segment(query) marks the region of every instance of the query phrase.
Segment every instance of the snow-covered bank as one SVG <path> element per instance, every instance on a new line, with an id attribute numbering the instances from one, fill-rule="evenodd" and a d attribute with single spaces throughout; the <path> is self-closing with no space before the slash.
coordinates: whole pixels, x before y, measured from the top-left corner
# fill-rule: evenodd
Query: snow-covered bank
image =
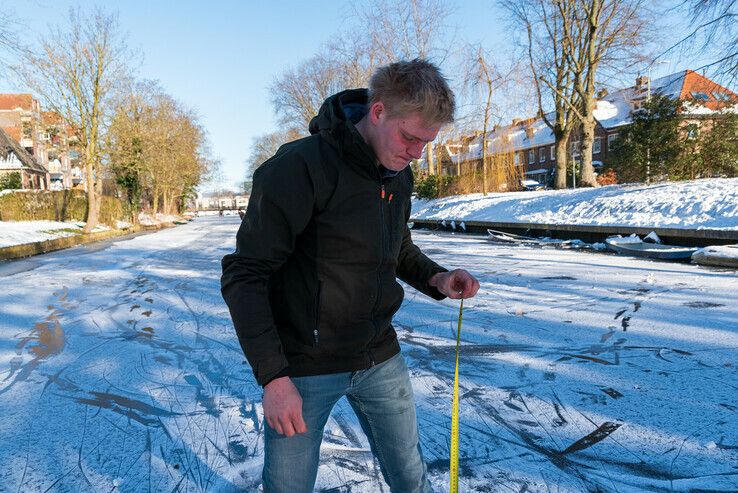
<path id="1" fill-rule="evenodd" d="M 76 221 L 61 222 L 57 221 L 0 221 L 0 248 L 31 243 L 46 241 L 80 234 L 86 222 Z M 139 216 L 139 223 L 143 226 L 151 226 L 170 225 L 180 221 L 188 220 L 180 216 L 158 214 L 152 215 L 141 212 Z M 115 229 L 124 230 L 132 227 L 131 223 L 123 221 L 116 221 Z M 111 227 L 101 224 L 94 228 L 92 232 L 110 231 Z"/>
<path id="2" fill-rule="evenodd" d="M 68 222 L 52 221 L 0 221 L 0 248 L 11 246 L 50 240 L 76 235 L 81 233 L 85 223 L 73 221 Z M 111 228 L 101 225 L 94 229 L 95 232 L 108 230 Z"/>
<path id="3" fill-rule="evenodd" d="M 499 222 L 576 225 L 618 226 L 664 228 L 738 230 L 738 178 L 726 179 L 708 179 L 685 182 L 661 183 L 648 186 L 643 184 L 607 186 L 595 189 L 556 190 L 525 192 L 463 195 L 432 200 L 414 200 L 412 219 Z"/>

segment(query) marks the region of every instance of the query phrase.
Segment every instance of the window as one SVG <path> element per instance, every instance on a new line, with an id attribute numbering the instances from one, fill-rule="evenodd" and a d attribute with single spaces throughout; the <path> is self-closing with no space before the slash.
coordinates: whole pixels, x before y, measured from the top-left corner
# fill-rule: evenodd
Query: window
<path id="1" fill-rule="evenodd" d="M 616 145 L 616 142 L 618 138 L 618 133 L 614 133 L 607 136 L 607 145 L 608 151 L 610 151 L 614 149 Z"/>
<path id="2" fill-rule="evenodd" d="M 714 92 L 712 93 L 715 99 L 721 102 L 725 102 L 729 103 L 733 101 L 731 95 L 730 95 L 726 93 L 718 92 Z"/>
<path id="3" fill-rule="evenodd" d="M 601 138 L 597 136 L 594 140 L 593 145 L 593 149 L 592 153 L 595 154 L 599 154 L 601 151 Z"/>
<path id="4" fill-rule="evenodd" d="M 555 161 L 556 158 L 555 147 L 554 145 L 550 146 L 550 159 L 551 161 Z"/>
<path id="5" fill-rule="evenodd" d="M 691 95 L 693 99 L 700 101 L 708 101 L 709 97 L 706 93 L 702 92 L 691 92 Z"/>
<path id="6" fill-rule="evenodd" d="M 535 151 L 533 150 L 529 150 L 528 155 L 528 164 L 533 164 L 535 161 Z"/>
<path id="7" fill-rule="evenodd" d="M 539 161 L 540 163 L 544 163 L 546 159 L 546 155 L 545 150 L 544 148 L 540 148 L 539 151 Z"/>

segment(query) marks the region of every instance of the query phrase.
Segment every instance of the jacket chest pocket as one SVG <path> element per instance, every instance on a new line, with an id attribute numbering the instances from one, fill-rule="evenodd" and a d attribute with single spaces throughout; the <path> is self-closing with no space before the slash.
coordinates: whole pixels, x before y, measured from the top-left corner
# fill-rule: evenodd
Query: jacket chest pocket
<path id="1" fill-rule="evenodd" d="M 390 250 L 396 257 L 399 253 L 406 225 L 405 214 L 405 200 L 390 193 L 390 199 L 387 204 L 388 214 L 388 223 Z"/>

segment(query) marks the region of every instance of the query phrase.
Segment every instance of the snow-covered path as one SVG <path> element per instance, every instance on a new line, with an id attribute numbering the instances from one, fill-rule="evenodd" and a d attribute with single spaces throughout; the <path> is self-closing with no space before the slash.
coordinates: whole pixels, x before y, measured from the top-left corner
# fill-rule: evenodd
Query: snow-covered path
<path id="1" fill-rule="evenodd" d="M 738 274 L 732 271 L 563 250 L 495 246 L 480 237 L 414 232 L 415 241 L 432 257 L 448 267 L 467 267 L 479 276 L 483 290 L 465 306 L 461 368 L 461 491 L 737 491 L 738 479 Z M 257 490 L 262 452 L 261 392 L 244 360 L 219 292 L 220 258 L 232 249 L 239 219 L 215 217 L 148 235 L 0 265 L 0 394 L 0 491 L 216 491 Z M 425 453 L 437 491 L 447 491 L 454 334 L 458 303 L 432 301 L 407 288 L 406 300 L 395 322 L 412 373 Z M 340 402 L 326 430 L 317 490 L 338 492 L 388 491 L 348 404 Z"/>

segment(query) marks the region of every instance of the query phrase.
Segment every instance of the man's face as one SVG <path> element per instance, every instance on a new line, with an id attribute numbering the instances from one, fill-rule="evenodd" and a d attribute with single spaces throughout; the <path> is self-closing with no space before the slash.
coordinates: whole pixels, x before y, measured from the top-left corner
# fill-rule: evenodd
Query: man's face
<path id="1" fill-rule="evenodd" d="M 426 144 L 434 140 L 442 125 L 438 124 L 427 125 L 418 114 L 388 116 L 386 110 L 382 107 L 378 113 L 374 106 L 382 104 L 377 102 L 371 109 L 375 129 L 372 147 L 380 162 L 384 167 L 394 171 L 400 171 L 406 167 L 412 159 L 419 159 Z"/>

